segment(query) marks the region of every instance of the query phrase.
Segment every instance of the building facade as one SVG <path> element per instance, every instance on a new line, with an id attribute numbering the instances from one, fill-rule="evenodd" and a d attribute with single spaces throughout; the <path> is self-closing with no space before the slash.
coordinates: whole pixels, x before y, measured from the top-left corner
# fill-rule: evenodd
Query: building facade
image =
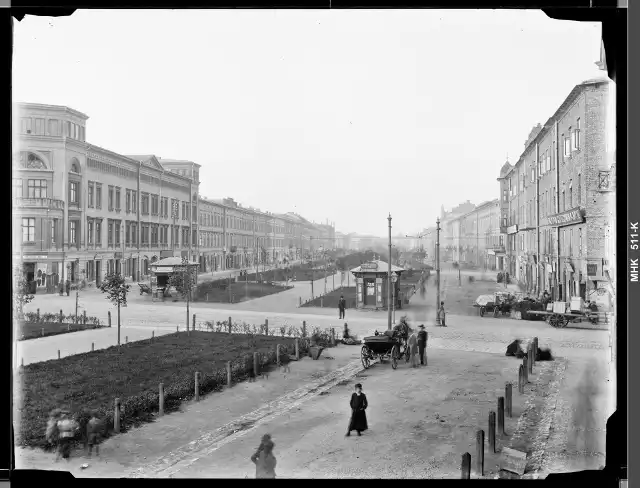
<path id="1" fill-rule="evenodd" d="M 607 117 L 610 80 L 590 80 L 576 86 L 555 113 L 545 124 L 534 127 L 525 144 L 525 149 L 515 165 L 503 166 L 499 179 L 500 185 L 501 231 L 506 238 L 508 269 L 511 275 L 531 292 L 549 291 L 555 299 L 569 301 L 572 296 L 595 300 L 604 311 L 611 308 L 609 293 L 599 291 L 608 287 L 604 268 L 610 263 L 606 255 L 606 236 L 609 231 L 614 188 L 612 174 L 615 170 L 615 147 L 608 136 Z"/>

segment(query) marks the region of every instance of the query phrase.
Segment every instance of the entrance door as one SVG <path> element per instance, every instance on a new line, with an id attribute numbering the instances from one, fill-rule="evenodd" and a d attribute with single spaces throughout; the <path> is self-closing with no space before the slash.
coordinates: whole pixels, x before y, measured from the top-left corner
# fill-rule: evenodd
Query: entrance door
<path id="1" fill-rule="evenodd" d="M 364 306 L 376 306 L 375 285 L 375 279 L 365 279 L 365 287 Z"/>
<path id="2" fill-rule="evenodd" d="M 96 262 L 95 260 L 95 272 L 96 282 L 96 286 L 99 286 L 101 283 L 101 261 L 97 260 Z"/>

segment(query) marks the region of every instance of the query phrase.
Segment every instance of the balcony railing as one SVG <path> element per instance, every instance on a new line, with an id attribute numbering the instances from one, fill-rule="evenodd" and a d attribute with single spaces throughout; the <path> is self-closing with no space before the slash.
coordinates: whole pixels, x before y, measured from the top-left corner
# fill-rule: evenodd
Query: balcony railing
<path id="1" fill-rule="evenodd" d="M 63 210 L 65 201 L 49 198 L 27 198 L 17 197 L 13 199 L 13 203 L 14 207 L 23 208 L 33 208 L 56 209 Z"/>

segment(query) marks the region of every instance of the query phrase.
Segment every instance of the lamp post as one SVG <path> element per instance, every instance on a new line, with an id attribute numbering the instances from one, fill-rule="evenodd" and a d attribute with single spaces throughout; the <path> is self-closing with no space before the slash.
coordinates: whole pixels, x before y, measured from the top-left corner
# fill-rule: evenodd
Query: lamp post
<path id="1" fill-rule="evenodd" d="M 393 323 L 395 326 L 395 308 L 396 296 L 395 298 L 396 292 L 396 284 L 398 277 L 397 273 L 393 272 L 391 276 L 391 278 L 393 285 Z"/>
<path id="2" fill-rule="evenodd" d="M 388 224 L 389 240 L 388 245 L 389 249 L 388 272 L 387 302 L 388 316 L 388 330 L 392 330 L 392 309 L 390 305 L 391 299 L 391 268 L 392 252 L 391 229 L 391 224 L 392 218 L 389 213 L 388 220 Z"/>

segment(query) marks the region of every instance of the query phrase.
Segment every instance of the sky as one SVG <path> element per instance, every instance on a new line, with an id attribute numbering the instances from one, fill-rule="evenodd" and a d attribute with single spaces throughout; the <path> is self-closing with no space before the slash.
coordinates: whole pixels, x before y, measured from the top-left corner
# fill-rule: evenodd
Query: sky
<path id="1" fill-rule="evenodd" d="M 28 16 L 14 24 L 13 101 L 69 106 L 88 115 L 86 141 L 121 154 L 153 154 L 159 157 L 190 160 L 202 165 L 200 193 L 209 198 L 231 197 L 243 205 L 279 213 L 294 211 L 315 222 L 335 221 L 337 230 L 386 236 L 389 213 L 392 217 L 393 233 L 414 234 L 434 224 L 442 204 L 447 209 L 467 200 L 476 204 L 499 197 L 497 178 L 507 156 L 513 164 L 523 151 L 526 138 L 535 124 L 546 122 L 577 83 L 604 75 L 594 64 L 599 59 L 601 24 L 549 19 L 542 11 L 492 10 L 81 10 L 66 18 Z"/>

